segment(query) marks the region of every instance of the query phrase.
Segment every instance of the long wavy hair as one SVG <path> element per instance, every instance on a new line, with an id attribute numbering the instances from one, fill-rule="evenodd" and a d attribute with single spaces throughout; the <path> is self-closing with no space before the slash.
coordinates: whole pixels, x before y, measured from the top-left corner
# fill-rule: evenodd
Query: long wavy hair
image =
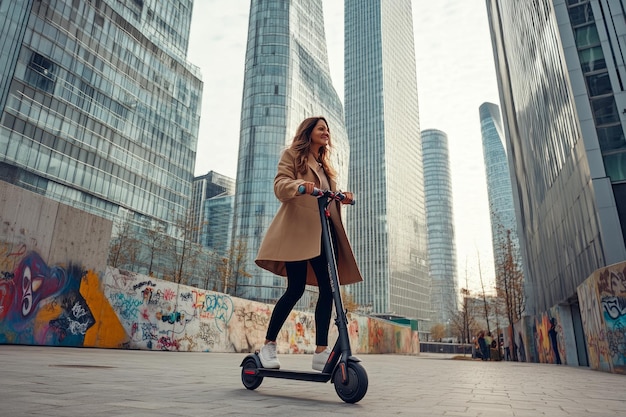
<path id="1" fill-rule="evenodd" d="M 311 149 L 311 133 L 318 122 L 322 120 L 329 126 L 326 118 L 320 116 L 308 118 L 301 122 L 292 141 L 291 147 L 296 153 L 296 168 L 300 174 L 305 174 L 309 168 L 308 161 Z M 325 173 L 329 180 L 335 180 L 337 174 L 330 162 L 330 149 L 332 146 L 332 135 L 330 135 L 330 126 L 329 129 L 329 140 L 328 145 L 320 148 L 319 155 L 319 162 L 321 163 Z"/>

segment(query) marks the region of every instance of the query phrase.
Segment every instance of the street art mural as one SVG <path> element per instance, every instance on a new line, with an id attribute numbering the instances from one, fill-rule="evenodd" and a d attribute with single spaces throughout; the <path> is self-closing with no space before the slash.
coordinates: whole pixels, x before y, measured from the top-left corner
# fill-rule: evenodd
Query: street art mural
<path id="1" fill-rule="evenodd" d="M 263 343 L 273 306 L 233 297 L 220 293 L 180 285 L 107 267 L 103 280 L 104 293 L 129 336 L 125 347 L 133 349 L 222 352 L 252 352 Z M 417 353 L 419 344 L 409 327 L 350 314 L 348 324 L 350 338 L 355 352 L 368 353 L 380 352 Z M 277 348 L 279 353 L 312 353 L 315 347 L 315 333 L 314 314 L 292 311 L 280 332 L 277 341 Z M 329 336 L 332 344 L 337 336 L 337 327 L 332 326 Z"/>
<path id="2" fill-rule="evenodd" d="M 626 262 L 606 267 L 596 271 L 578 289 L 582 320 L 585 331 L 590 366 L 594 369 L 617 373 L 626 374 Z"/>
<path id="3" fill-rule="evenodd" d="M 564 364 L 566 356 L 565 353 L 565 344 L 563 338 L 563 330 L 560 324 L 561 320 L 559 313 L 558 308 L 554 307 L 548 312 L 540 315 L 535 318 L 534 329 L 536 357 L 538 362 L 543 363 Z"/>
<path id="4" fill-rule="evenodd" d="M 36 251 L 29 251 L 20 246 L 16 248 L 5 248 L 0 275 L 0 343 L 60 346 L 93 347 L 177 351 L 232 352 L 251 352 L 262 345 L 273 306 L 232 297 L 225 294 L 195 288 L 111 268 L 107 268 L 103 274 L 84 269 L 77 263 L 62 265 L 48 265 Z M 349 314 L 348 329 L 354 353 L 418 353 L 419 341 L 410 328 L 385 321 Z M 278 337 L 278 351 L 282 353 L 312 353 L 315 347 L 315 327 L 313 313 L 292 311 Z M 329 336 L 332 344 L 337 337 L 337 327 L 333 325 Z"/>
<path id="5" fill-rule="evenodd" d="M 4 260 L 4 267 L 11 264 L 11 259 L 14 265 L 14 269 L 1 271 L 0 292 L 0 342 L 7 343 L 71 346 L 82 345 L 86 332 L 94 323 L 94 318 L 79 290 L 81 281 L 86 272 L 76 265 L 71 265 L 66 268 L 47 265 L 36 252 L 18 252 L 8 252 Z"/>
<path id="6" fill-rule="evenodd" d="M 89 289 L 99 282 L 96 272 L 83 269 L 79 264 L 69 264 L 68 266 L 48 265 L 36 251 L 28 251 L 24 244 L 13 245 L 3 241 L 3 252 L 0 275 L 0 343 L 59 346 L 78 346 L 111 347 L 99 344 L 92 330 L 97 321 L 107 324 L 107 330 L 111 338 L 120 333 L 121 327 L 115 315 L 107 315 L 102 312 L 103 297 L 94 296 Z M 92 311 L 96 306 L 97 312 Z"/>

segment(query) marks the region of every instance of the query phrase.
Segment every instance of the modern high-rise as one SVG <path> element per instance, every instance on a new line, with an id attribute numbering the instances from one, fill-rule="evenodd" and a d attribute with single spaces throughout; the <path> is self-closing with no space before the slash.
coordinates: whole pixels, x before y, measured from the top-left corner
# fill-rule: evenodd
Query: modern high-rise
<path id="1" fill-rule="evenodd" d="M 493 103 L 483 103 L 479 108 L 483 153 L 485 166 L 493 251 L 497 286 L 499 277 L 506 265 L 510 256 L 510 260 L 518 267 L 517 271 L 523 272 L 523 265 L 521 257 L 513 197 L 510 172 L 504 140 L 504 134 L 499 107 Z"/>
<path id="2" fill-rule="evenodd" d="M 205 175 L 194 178 L 193 184 L 192 205 L 191 213 L 195 225 L 192 231 L 193 241 L 211 249 L 222 256 L 226 256 L 230 247 L 231 242 L 234 202 L 235 182 L 233 178 L 211 171 Z"/>
<path id="3" fill-rule="evenodd" d="M 486 0 L 498 78 L 509 164 L 511 168 L 513 193 L 526 280 L 527 313 L 536 315 L 556 305 L 569 306 L 574 320 L 581 319 L 578 310 L 577 287 L 596 269 L 626 259 L 625 235 L 626 217 L 626 145 L 623 114 L 626 103 L 623 82 L 626 77 L 626 62 L 622 53 L 626 31 L 623 2 L 616 0 L 526 0 L 516 1 Z"/>
<path id="4" fill-rule="evenodd" d="M 289 146 L 300 122 L 308 117 L 321 115 L 327 118 L 331 132 L 333 147 L 333 164 L 339 174 L 339 187 L 346 190 L 349 147 L 344 123 L 343 107 L 331 81 L 326 46 L 322 0 L 251 0 L 245 67 L 238 162 L 236 182 L 233 242 L 240 242 L 246 251 L 245 270 L 253 277 L 236 279 L 237 296 L 272 303 L 282 295 L 286 280 L 256 266 L 254 260 L 268 226 L 279 208 L 279 203 L 273 192 L 273 182 L 281 152 Z M 301 304 L 308 304 L 306 297 Z"/>
<path id="5" fill-rule="evenodd" d="M 186 61 L 193 0 L 139 1 L 100 0 L 94 1 L 59 0 L 39 1 L 0 1 L 0 179 L 31 190 L 59 201 L 114 220 L 121 212 L 130 213 L 137 220 L 156 220 L 174 226 L 177 219 L 185 215 L 189 204 L 195 160 L 202 84 L 198 69 Z"/>
<path id="6" fill-rule="evenodd" d="M 452 188 L 448 142 L 448 138 L 445 132 L 435 129 L 429 129 L 421 131 L 426 209 L 426 219 L 428 234 L 428 255 L 429 271 L 432 284 L 431 288 L 432 322 L 448 325 L 453 315 L 457 312 L 458 286 Z"/>
<path id="7" fill-rule="evenodd" d="M 352 210 L 348 231 L 356 258 L 364 278 L 363 282 L 350 287 L 357 303 L 364 307 L 370 307 L 373 313 L 395 315 L 425 321 L 431 318 L 430 289 L 427 258 L 427 236 L 422 158 L 417 90 L 411 0 L 345 0 L 345 12 L 345 73 L 344 77 L 346 122 L 350 145 L 349 189 L 357 194 L 358 202 Z"/>

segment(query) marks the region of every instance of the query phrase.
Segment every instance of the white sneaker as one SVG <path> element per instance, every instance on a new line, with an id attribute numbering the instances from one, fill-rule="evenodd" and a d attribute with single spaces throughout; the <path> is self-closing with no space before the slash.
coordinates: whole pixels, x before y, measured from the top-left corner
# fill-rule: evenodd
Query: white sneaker
<path id="1" fill-rule="evenodd" d="M 269 342 L 262 347 L 259 352 L 259 356 L 261 363 L 264 368 L 271 369 L 280 369 L 280 363 L 277 357 L 276 348 L 276 343 L 272 342 Z"/>
<path id="2" fill-rule="evenodd" d="M 323 371 L 324 368 L 327 361 L 331 353 L 330 349 L 326 348 L 325 350 L 319 353 L 314 353 L 313 355 L 312 364 L 312 368 L 315 370 L 319 371 Z"/>

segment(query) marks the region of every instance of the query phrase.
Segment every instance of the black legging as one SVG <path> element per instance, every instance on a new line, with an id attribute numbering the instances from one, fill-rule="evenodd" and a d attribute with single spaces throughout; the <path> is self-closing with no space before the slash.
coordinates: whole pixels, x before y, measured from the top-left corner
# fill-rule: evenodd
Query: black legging
<path id="1" fill-rule="evenodd" d="M 307 263 L 310 262 L 317 278 L 319 289 L 319 294 L 315 312 L 316 342 L 316 346 L 327 346 L 332 307 L 332 294 L 328 269 L 328 264 L 323 250 L 322 255 L 307 261 L 286 262 L 287 275 L 288 283 L 286 291 L 278 301 L 273 311 L 265 338 L 270 341 L 275 341 L 281 328 L 294 306 L 304 293 L 306 283 Z"/>

